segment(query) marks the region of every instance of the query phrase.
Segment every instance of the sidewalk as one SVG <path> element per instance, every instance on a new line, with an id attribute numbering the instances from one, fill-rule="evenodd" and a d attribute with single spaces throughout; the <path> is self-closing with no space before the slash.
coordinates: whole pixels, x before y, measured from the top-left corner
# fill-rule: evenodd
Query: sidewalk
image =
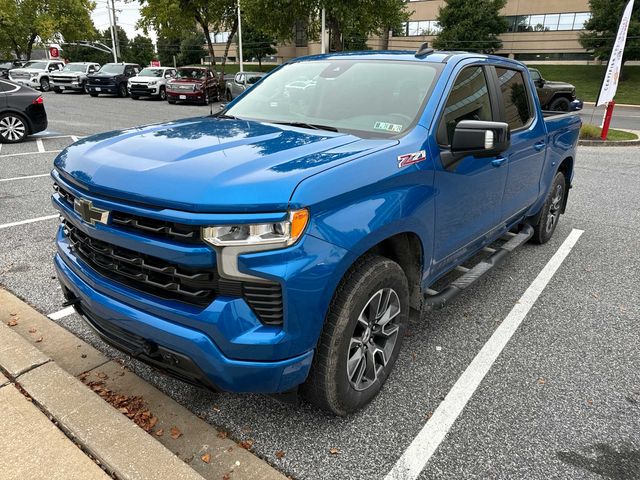
<path id="1" fill-rule="evenodd" d="M 169 479 L 263 479 L 284 480 L 284 476 L 249 451 L 243 448 L 116 362 L 111 361 L 96 350 L 6 291 L 0 289 L 0 479 L 7 479 Z"/>

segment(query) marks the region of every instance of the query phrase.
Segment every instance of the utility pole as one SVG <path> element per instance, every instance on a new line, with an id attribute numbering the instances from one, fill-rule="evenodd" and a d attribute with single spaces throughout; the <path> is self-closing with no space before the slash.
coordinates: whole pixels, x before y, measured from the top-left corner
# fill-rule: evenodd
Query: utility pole
<path id="1" fill-rule="evenodd" d="M 116 35 L 114 24 L 115 23 L 112 19 L 112 13 L 107 1 L 107 8 L 109 16 L 110 26 L 110 30 L 112 43 L 112 47 L 111 50 L 113 55 L 114 63 L 117 63 L 118 59 L 117 56 L 116 45 L 115 41 Z"/>
<path id="2" fill-rule="evenodd" d="M 121 56 L 119 45 L 117 29 L 117 23 L 115 5 L 115 0 L 111 0 L 112 11 L 113 17 L 113 27 L 115 42 L 114 46 L 116 53 L 117 57 Z"/>
<path id="3" fill-rule="evenodd" d="M 243 72 L 243 58 L 242 39 L 241 16 L 240 4 L 240 0 L 238 0 L 237 4 L 238 26 L 238 37 L 239 59 L 239 71 Z"/>

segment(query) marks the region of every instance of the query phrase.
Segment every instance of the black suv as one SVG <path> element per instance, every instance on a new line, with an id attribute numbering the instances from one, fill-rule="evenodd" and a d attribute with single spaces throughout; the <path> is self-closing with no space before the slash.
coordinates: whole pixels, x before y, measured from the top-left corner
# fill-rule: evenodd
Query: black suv
<path id="1" fill-rule="evenodd" d="M 21 67 L 24 63 L 24 62 L 16 60 L 0 60 L 0 78 L 8 78 L 8 73 L 10 69 L 17 68 Z"/>
<path id="2" fill-rule="evenodd" d="M 121 97 L 126 97 L 128 93 L 127 83 L 128 79 L 136 75 L 141 69 L 139 65 L 131 63 L 107 63 L 97 72 L 88 76 L 87 85 L 87 90 L 92 97 L 97 97 L 100 93 L 115 94 Z"/>

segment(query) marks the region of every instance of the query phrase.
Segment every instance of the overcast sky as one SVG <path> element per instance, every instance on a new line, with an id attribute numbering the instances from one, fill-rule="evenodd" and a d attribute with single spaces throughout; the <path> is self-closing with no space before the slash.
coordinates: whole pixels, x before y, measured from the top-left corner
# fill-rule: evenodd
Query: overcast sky
<path id="1" fill-rule="evenodd" d="M 131 38 L 138 34 L 144 34 L 142 30 L 136 29 L 135 25 L 140 17 L 139 12 L 140 5 L 136 2 L 126 3 L 121 0 L 116 0 L 115 4 L 117 21 L 118 25 L 122 27 L 126 32 L 128 37 Z M 93 21 L 97 29 L 101 31 L 106 30 L 109 26 L 109 16 L 107 6 L 111 4 L 105 0 L 97 0 L 95 9 L 92 14 Z M 155 44 L 156 41 L 156 33 L 150 30 L 149 35 Z"/>

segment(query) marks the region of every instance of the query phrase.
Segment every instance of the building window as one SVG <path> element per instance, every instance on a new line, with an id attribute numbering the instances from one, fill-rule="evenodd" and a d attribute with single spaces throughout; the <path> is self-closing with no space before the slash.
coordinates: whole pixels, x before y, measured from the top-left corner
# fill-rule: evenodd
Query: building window
<path id="1" fill-rule="evenodd" d="M 578 13 L 548 14 L 536 15 L 529 15 L 509 16 L 505 17 L 508 23 L 508 32 L 531 32 L 554 31 L 584 30 L 584 25 L 591 17 L 591 13 L 587 12 L 580 12 Z"/>
<path id="2" fill-rule="evenodd" d="M 430 36 L 437 35 L 441 30 L 439 23 L 435 20 L 423 20 L 419 21 L 410 21 L 406 23 L 406 36 Z"/>
<path id="3" fill-rule="evenodd" d="M 306 25 L 302 22 L 296 22 L 295 29 L 295 47 L 305 47 L 308 45 Z"/>
<path id="4" fill-rule="evenodd" d="M 210 32 L 211 37 L 213 42 L 216 43 L 226 43 L 228 40 L 229 36 L 229 32 L 217 32 L 219 33 Z"/>

